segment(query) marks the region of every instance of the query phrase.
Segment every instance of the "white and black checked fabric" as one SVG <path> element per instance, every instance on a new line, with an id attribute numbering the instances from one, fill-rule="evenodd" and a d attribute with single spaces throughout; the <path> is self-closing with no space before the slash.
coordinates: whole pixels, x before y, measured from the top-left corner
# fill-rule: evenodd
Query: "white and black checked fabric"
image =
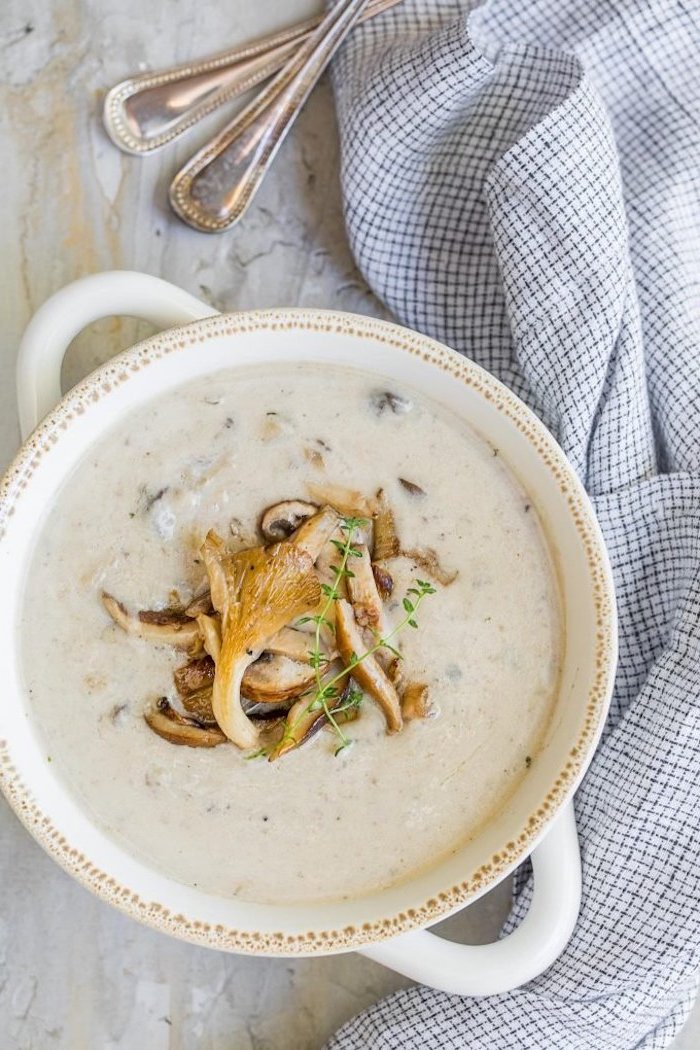
<path id="1" fill-rule="evenodd" d="M 355 30 L 334 65 L 348 231 L 357 260 L 372 287 L 400 320 L 459 349 L 497 375 L 530 404 L 557 436 L 594 499 L 614 566 L 621 624 L 621 657 L 613 705 L 602 743 L 576 800 L 583 854 L 585 899 L 569 948 L 547 973 L 515 993 L 482 1000 L 459 999 L 419 987 L 395 994 L 345 1026 L 331 1041 L 332 1050 L 557 1048 L 589 1050 L 666 1047 L 680 1028 L 697 990 L 700 957 L 700 5 L 695 0 L 499 0 L 468 15 L 459 0 L 405 0 L 397 9 Z M 532 886 L 521 873 L 511 923 L 524 913 Z"/>

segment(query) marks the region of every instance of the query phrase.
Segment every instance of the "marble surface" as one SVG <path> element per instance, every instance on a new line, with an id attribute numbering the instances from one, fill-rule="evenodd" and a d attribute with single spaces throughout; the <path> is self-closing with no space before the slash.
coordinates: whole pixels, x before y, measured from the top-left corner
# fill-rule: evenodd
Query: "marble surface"
<path id="1" fill-rule="evenodd" d="M 223 310 L 274 305 L 320 305 L 379 315 L 383 312 L 355 268 L 344 237 L 338 182 L 337 143 L 329 85 L 317 88 L 245 220 L 232 232 L 215 237 L 195 233 L 174 220 L 166 204 L 169 177 L 220 120 L 216 116 L 176 146 L 145 160 L 119 154 L 102 131 L 98 110 L 103 89 L 136 70 L 171 64 L 265 32 L 317 10 L 314 0 L 191 4 L 188 0 L 52 0 L 5 0 L 0 15 L 0 153 L 4 160 L 1 237 L 4 263 L 0 275 L 0 468 L 7 464 L 18 444 L 13 371 L 18 339 L 33 311 L 53 291 L 80 275 L 107 268 L 133 268 L 166 277 Z M 317 1050 L 338 1025 L 381 996 L 407 982 L 357 955 L 290 961 L 240 958 L 180 943 L 142 927 L 107 907 L 70 880 L 25 833 L 4 802 L 0 802 L 0 1044 L 6 1050 L 143 1050 Z M 64 367 L 64 387 L 149 331 L 142 323 L 114 317 L 89 328 L 72 346 Z M 447 924 L 448 935 L 476 942 L 493 938 L 507 909 L 507 885 Z M 682 1050 L 700 1045 L 700 1016 L 697 1012 L 675 1047 Z"/>

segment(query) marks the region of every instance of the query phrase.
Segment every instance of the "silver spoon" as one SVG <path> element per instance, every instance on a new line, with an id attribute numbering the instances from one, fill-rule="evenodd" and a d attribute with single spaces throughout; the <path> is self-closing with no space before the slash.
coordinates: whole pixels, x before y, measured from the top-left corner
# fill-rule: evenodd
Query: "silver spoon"
<path id="1" fill-rule="evenodd" d="M 155 151 L 177 138 L 201 119 L 229 100 L 253 88 L 279 71 L 298 48 L 321 23 L 322 15 L 253 42 L 192 62 L 159 71 L 140 74 L 121 81 L 107 93 L 103 110 L 104 127 L 112 140 L 123 151 L 137 155 Z M 360 19 L 368 19 L 396 5 L 401 0 L 370 0 Z"/>
<path id="2" fill-rule="evenodd" d="M 170 187 L 170 202 L 176 213 L 189 225 L 203 232 L 219 232 L 233 225 L 243 214 L 260 184 L 286 134 L 316 82 L 349 31 L 367 6 L 369 0 L 338 0 L 320 24 L 301 45 L 296 54 L 268 86 L 210 143 L 196 154 L 176 175 Z"/>

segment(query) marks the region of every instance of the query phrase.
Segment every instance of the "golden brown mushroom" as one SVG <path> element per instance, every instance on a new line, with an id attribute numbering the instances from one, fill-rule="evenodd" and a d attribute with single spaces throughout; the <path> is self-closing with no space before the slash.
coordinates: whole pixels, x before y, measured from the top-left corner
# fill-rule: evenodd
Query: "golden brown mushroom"
<path id="1" fill-rule="evenodd" d="M 299 500 L 287 500 L 275 504 L 267 509 L 262 516 L 260 527 L 264 538 L 270 542 L 277 542 L 287 539 L 308 519 L 316 515 L 319 509 L 316 504 Z"/>
<path id="2" fill-rule="evenodd" d="M 314 563 L 338 525 L 338 515 L 332 507 L 324 506 L 317 514 L 303 522 L 291 538 L 289 542 L 307 553 L 313 563 Z"/>
<path id="3" fill-rule="evenodd" d="M 427 684 L 418 682 L 411 682 L 406 685 L 401 696 L 401 710 L 405 720 L 424 719 L 431 716 L 432 712 L 429 702 Z"/>
<path id="4" fill-rule="evenodd" d="M 209 655 L 191 660 L 186 664 L 176 669 L 174 673 L 174 680 L 177 691 L 183 697 L 203 689 L 211 687 L 214 677 L 215 664 Z"/>
<path id="5" fill-rule="evenodd" d="M 311 686 L 315 677 L 315 671 L 308 663 L 301 663 L 284 656 L 265 652 L 245 670 L 241 683 L 241 694 L 244 698 L 264 703 L 277 703 L 297 698 Z"/>
<path id="6" fill-rule="evenodd" d="M 213 708 L 217 722 L 232 741 L 242 748 L 255 747 L 259 732 L 241 708 L 241 683 L 246 670 L 260 655 L 275 635 L 291 621 L 316 608 L 321 597 L 320 586 L 313 570 L 313 559 L 302 547 L 288 541 L 269 548 L 259 547 L 228 555 L 220 538 L 211 532 L 203 545 L 203 555 L 209 576 L 213 603 L 222 620 L 222 642 L 216 665 L 213 692 Z"/>
<path id="7" fill-rule="evenodd" d="M 376 496 L 376 511 L 374 519 L 374 540 L 373 559 L 377 562 L 394 557 L 400 553 L 400 544 L 396 529 L 394 516 L 383 489 L 379 489 Z"/>
<path id="8" fill-rule="evenodd" d="M 187 694 L 181 698 L 182 704 L 186 712 L 203 725 L 208 726 L 217 725 L 212 706 L 212 686 L 210 684 L 194 692 Z"/>
<path id="9" fill-rule="evenodd" d="M 402 727 L 402 719 L 400 703 L 396 689 L 374 655 L 367 656 L 360 662 L 355 662 L 357 656 L 361 655 L 365 650 L 361 629 L 356 620 L 350 603 L 341 599 L 336 604 L 336 640 L 339 652 L 344 664 L 361 689 L 375 700 L 383 711 L 389 732 L 398 732 Z"/>
<path id="10" fill-rule="evenodd" d="M 268 759 L 271 763 L 306 742 L 325 724 L 329 724 L 324 709 L 311 704 L 315 697 L 307 695 L 299 698 L 292 706 L 287 713 L 284 731 L 280 739 L 270 752 Z M 342 706 L 349 683 L 347 683 L 343 692 L 328 703 L 328 707 L 332 714 L 334 708 Z"/>
<path id="11" fill-rule="evenodd" d="M 400 551 L 401 555 L 411 560 L 439 583 L 444 586 L 449 586 L 458 577 L 458 570 L 449 571 L 445 570 L 440 562 L 437 552 L 432 548 L 413 548 Z"/>
<path id="12" fill-rule="evenodd" d="M 171 743 L 193 747 L 214 747 L 226 741 L 226 735 L 217 727 L 203 725 L 195 719 L 180 714 L 172 708 L 167 699 L 162 698 L 155 706 L 147 711 L 144 716 L 146 722 L 155 733 Z"/>
<path id="13" fill-rule="evenodd" d="M 331 505 L 340 515 L 365 518 L 370 519 L 374 512 L 374 504 L 358 490 L 354 490 L 344 486 L 335 484 L 311 482 L 307 484 L 307 489 L 312 498 L 321 504 Z"/>
<path id="14" fill-rule="evenodd" d="M 394 583 L 393 578 L 386 566 L 378 562 L 372 562 L 372 569 L 378 592 L 383 601 L 387 601 L 392 596 Z"/>
<path id="15" fill-rule="evenodd" d="M 347 585 L 348 595 L 353 606 L 356 621 L 362 627 L 366 627 L 384 634 L 383 623 L 384 618 L 382 601 L 379 593 L 368 550 L 366 546 L 362 544 L 355 547 L 360 557 L 353 557 L 351 564 L 352 576 L 347 579 Z"/>
<path id="16" fill-rule="evenodd" d="M 108 593 L 103 592 L 102 597 L 103 605 L 115 623 L 130 635 L 158 644 L 171 646 L 191 652 L 201 651 L 201 634 L 197 623 L 183 613 L 170 610 L 152 610 L 140 612 L 136 615 L 130 614 L 124 605 Z"/>
<path id="17" fill-rule="evenodd" d="M 311 658 L 312 644 L 307 633 L 285 626 L 268 644 L 266 652 L 273 654 L 287 657 L 291 660 L 309 664 Z"/>

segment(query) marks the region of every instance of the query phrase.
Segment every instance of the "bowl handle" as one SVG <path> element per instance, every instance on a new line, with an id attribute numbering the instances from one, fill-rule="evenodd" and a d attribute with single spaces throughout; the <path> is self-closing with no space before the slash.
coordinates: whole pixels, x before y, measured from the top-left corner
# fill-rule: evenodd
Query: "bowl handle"
<path id="1" fill-rule="evenodd" d="M 17 363 L 17 396 L 21 434 L 23 440 L 57 403 L 61 397 L 60 375 L 63 358 L 71 342 L 84 327 L 100 318 L 121 315 L 131 316 L 148 321 L 162 329 L 185 323 L 216 314 L 216 310 L 177 287 L 157 277 L 131 271 L 109 271 L 77 280 L 56 293 L 41 306 L 30 322 L 21 341 Z"/>
<path id="2" fill-rule="evenodd" d="M 412 979 L 447 993 L 474 996 L 495 995 L 517 988 L 546 970 L 563 951 L 576 925 L 581 899 L 581 862 L 573 806 L 570 801 L 532 853 L 535 892 L 528 913 L 514 932 L 491 944 L 472 946 L 452 943 L 426 930 L 413 931 L 360 950 L 362 954 Z"/>

